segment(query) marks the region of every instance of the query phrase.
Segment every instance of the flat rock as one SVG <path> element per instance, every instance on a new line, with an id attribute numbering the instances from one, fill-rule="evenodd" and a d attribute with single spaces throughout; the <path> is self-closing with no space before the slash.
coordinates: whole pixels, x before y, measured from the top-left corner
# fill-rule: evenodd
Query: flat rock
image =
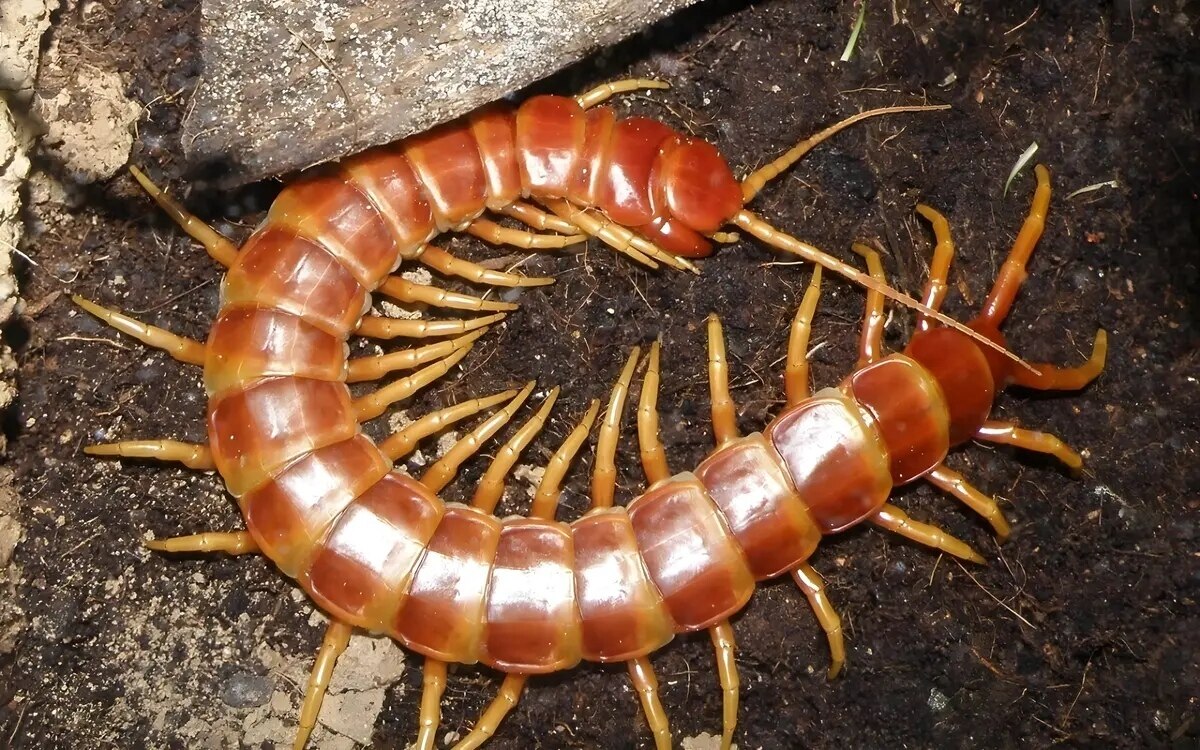
<path id="1" fill-rule="evenodd" d="M 202 51 L 205 71 L 182 137 L 187 157 L 195 167 L 216 167 L 229 185 L 296 170 L 416 133 L 501 97 L 645 27 L 696 0 L 450 0 L 439 4 L 414 0 L 204 0 L 202 12 Z"/>

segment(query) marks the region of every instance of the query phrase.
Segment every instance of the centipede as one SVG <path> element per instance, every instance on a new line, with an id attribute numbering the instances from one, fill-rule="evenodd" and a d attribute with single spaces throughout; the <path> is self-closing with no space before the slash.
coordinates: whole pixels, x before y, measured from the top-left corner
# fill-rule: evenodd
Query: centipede
<path id="1" fill-rule="evenodd" d="M 965 561 L 983 562 L 971 546 L 934 525 L 915 520 L 889 500 L 895 488 L 924 479 L 983 517 L 1002 540 L 1010 528 L 996 502 L 943 463 L 949 451 L 974 439 L 1054 456 L 1073 471 L 1083 466 L 1080 455 L 1055 436 L 989 419 L 997 393 L 1011 385 L 1037 390 L 1080 390 L 1102 372 L 1108 339 L 1100 330 L 1087 363 L 1072 368 L 1022 362 L 1009 352 L 1000 327 L 1013 304 L 1044 226 L 1051 195 L 1049 171 L 1038 165 L 1032 207 L 978 315 L 964 325 L 940 312 L 955 249 L 948 220 L 930 206 L 916 206 L 937 238 L 929 277 L 919 300 L 889 287 L 878 252 L 857 244 L 866 273 L 772 226 L 745 207 L 767 183 L 835 133 L 867 118 L 939 107 L 902 106 L 866 111 L 822 130 L 739 181 L 714 146 L 645 117 L 620 118 L 602 102 L 621 92 L 666 86 L 662 81 L 635 79 L 606 84 L 576 97 L 537 96 L 514 108 L 491 105 L 439 128 L 306 173 L 285 188 L 241 248 L 191 214 L 135 167 L 132 173 L 154 200 L 225 269 L 218 312 L 205 341 L 186 338 L 77 296 L 76 303 L 112 327 L 203 371 L 208 441 L 132 440 L 88 446 L 92 455 L 170 461 L 219 474 L 246 521 L 244 531 L 213 531 L 149 541 L 149 549 L 169 553 L 262 554 L 297 584 L 330 619 L 304 691 L 293 748 L 306 747 L 336 664 L 355 630 L 385 635 L 424 658 L 416 748 L 433 748 L 450 664 L 483 664 L 505 675 L 497 694 L 456 749 L 476 748 L 492 737 L 533 676 L 571 670 L 583 661 L 625 664 L 657 750 L 671 747 L 671 731 L 650 657 L 680 633 L 708 632 L 723 698 L 721 747 L 731 748 L 736 732 L 740 688 L 732 617 L 745 607 L 761 581 L 789 576 L 805 595 L 828 642 L 833 678 L 847 661 L 841 619 L 810 559 L 823 538 L 866 522 Z M 625 408 L 643 352 L 633 347 L 603 409 L 595 399 L 549 459 L 526 516 L 496 517 L 508 474 L 549 419 L 560 390 L 555 387 L 497 451 L 466 504 L 440 497 L 466 461 L 516 418 L 537 385 L 533 383 L 433 410 L 376 444 L 361 426 L 448 374 L 515 304 L 413 282 L 396 273 L 406 260 L 479 285 L 529 288 L 554 281 L 487 268 L 429 243 L 451 230 L 540 252 L 596 238 L 639 264 L 692 272 L 715 245 L 739 242 L 729 224 L 771 247 L 816 265 L 791 327 L 784 375 L 785 405 L 759 433 L 739 434 L 721 321 L 709 316 L 707 361 L 715 448 L 692 470 L 673 474 L 659 432 L 660 342 L 648 347 L 636 412 L 637 441 L 648 486 L 627 505 L 615 504 L 616 454 Z M 838 385 L 812 392 L 806 355 L 825 268 L 867 289 L 857 365 Z M 557 519 L 563 482 L 598 421 L 588 512 L 568 523 Z M 423 439 L 475 416 L 479 421 L 418 478 L 398 466 Z M 918 311 L 917 328 L 901 352 L 885 353 L 881 337 L 888 297 Z M 482 314 L 472 318 L 396 319 L 371 312 L 375 293 L 406 303 Z M 351 358 L 348 340 L 353 336 L 441 340 L 389 353 Z M 381 379 L 397 371 L 412 372 L 354 397 L 348 384 Z M 526 231 L 484 217 L 485 211 L 526 224 Z"/>

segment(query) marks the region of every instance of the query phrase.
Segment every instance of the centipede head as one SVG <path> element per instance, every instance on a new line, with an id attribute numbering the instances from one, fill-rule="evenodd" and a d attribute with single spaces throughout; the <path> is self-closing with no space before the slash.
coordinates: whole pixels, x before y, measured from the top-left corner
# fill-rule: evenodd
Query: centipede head
<path id="1" fill-rule="evenodd" d="M 668 252 L 687 258 L 705 257 L 713 253 L 713 245 L 706 235 L 711 235 L 728 222 L 743 206 L 741 187 L 725 160 L 713 145 L 698 139 L 680 137 L 669 142 L 658 157 L 651 178 L 652 201 L 661 214 L 652 221 L 636 229 Z"/>

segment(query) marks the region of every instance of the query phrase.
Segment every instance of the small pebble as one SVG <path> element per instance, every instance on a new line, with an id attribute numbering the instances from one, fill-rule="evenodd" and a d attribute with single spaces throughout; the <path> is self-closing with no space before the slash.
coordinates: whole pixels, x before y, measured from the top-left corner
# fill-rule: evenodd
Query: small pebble
<path id="1" fill-rule="evenodd" d="M 271 695 L 273 688 L 271 681 L 267 677 L 244 672 L 237 672 L 224 682 L 221 691 L 221 699 L 226 705 L 237 708 L 245 708 L 263 705 L 267 702 Z"/>

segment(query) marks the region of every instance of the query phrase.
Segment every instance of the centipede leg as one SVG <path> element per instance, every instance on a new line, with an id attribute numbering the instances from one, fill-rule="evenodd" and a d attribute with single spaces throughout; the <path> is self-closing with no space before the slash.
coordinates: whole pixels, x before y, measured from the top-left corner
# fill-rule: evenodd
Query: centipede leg
<path id="1" fill-rule="evenodd" d="M 592 508 L 604 508 L 612 506 L 615 493 L 616 477 L 615 456 L 621 421 L 629 389 L 640 352 L 639 347 L 634 347 L 613 389 L 598 435 L 591 487 Z"/>
<path id="2" fill-rule="evenodd" d="M 446 687 L 447 677 L 447 663 L 433 658 L 426 658 L 424 664 L 422 689 L 418 721 L 419 725 L 418 736 L 413 747 L 419 750 L 432 750 L 435 744 L 437 730 L 440 723 L 441 714 L 440 703 Z"/>
<path id="3" fill-rule="evenodd" d="M 534 496 L 530 515 L 535 518 L 554 519 L 560 496 L 560 486 L 572 461 L 585 441 L 598 414 L 600 403 L 599 399 L 594 399 L 583 417 L 563 442 L 547 464 Z"/>
<path id="4" fill-rule="evenodd" d="M 869 518 L 871 522 L 915 542 L 949 554 L 958 558 L 981 564 L 985 564 L 986 560 L 964 542 L 935 526 L 917 521 L 908 516 L 904 511 L 890 503 L 885 503 L 877 513 Z"/>
<path id="5" fill-rule="evenodd" d="M 716 654 L 719 681 L 723 694 L 723 713 L 722 750 L 730 750 L 737 721 L 740 681 L 735 659 L 736 644 L 732 627 L 726 619 L 709 629 Z"/>
<path id="6" fill-rule="evenodd" d="M 933 106 L 903 106 L 880 108 L 859 113 L 834 124 L 803 140 L 775 159 L 749 175 L 742 182 L 743 203 L 749 203 L 767 183 L 792 166 L 815 147 L 839 132 L 863 120 L 884 115 L 909 112 L 924 112 L 948 109 L 950 105 L 935 105 Z"/>
<path id="7" fill-rule="evenodd" d="M 357 421 L 361 423 L 378 417 L 392 404 L 407 398 L 417 391 L 441 378 L 470 351 L 473 342 L 458 349 L 445 358 L 410 375 L 396 380 L 380 388 L 357 399 L 352 402 Z"/>
<path id="8" fill-rule="evenodd" d="M 525 287 L 544 286 L 554 283 L 554 278 L 524 276 L 486 268 L 476 263 L 459 258 L 434 245 L 424 245 L 414 259 L 439 273 L 462 278 L 470 282 L 503 287 Z"/>
<path id="9" fill-rule="evenodd" d="M 419 481 L 434 492 L 439 492 L 452 480 L 463 463 L 480 449 L 482 445 L 510 421 L 533 390 L 535 383 L 531 380 L 504 408 L 494 413 L 457 441 L 445 455 L 425 471 Z"/>
<path id="10" fill-rule="evenodd" d="M 507 674 L 497 694 L 468 735 L 453 746 L 453 750 L 475 750 L 493 735 L 500 722 L 517 705 L 527 680 L 527 675 L 515 674 Z"/>
<path id="11" fill-rule="evenodd" d="M 1008 538 L 1011 530 L 1008 523 L 995 500 L 984 494 L 967 482 L 962 475 L 941 464 L 928 473 L 925 477 L 930 483 L 954 497 L 989 522 L 1001 543 Z"/>
<path id="12" fill-rule="evenodd" d="M 72 299 L 79 306 L 111 327 L 128 335 L 147 345 L 164 351 L 176 360 L 189 364 L 203 366 L 206 356 L 205 344 L 196 340 L 180 336 L 163 329 L 142 322 L 114 310 L 105 308 L 75 294 Z"/>
<path id="13" fill-rule="evenodd" d="M 386 354 L 350 359 L 348 365 L 346 381 L 351 383 L 377 379 L 393 371 L 411 369 L 445 357 L 464 348 L 469 348 L 476 340 L 488 331 L 486 327 L 454 339 L 443 341 L 417 348 L 403 350 Z"/>
<path id="14" fill-rule="evenodd" d="M 260 551 L 258 544 L 247 531 L 240 532 L 212 532 L 153 540 L 144 542 L 145 547 L 154 551 L 176 553 L 223 553 L 234 556 Z"/>
<path id="15" fill-rule="evenodd" d="M 813 269 L 812 277 L 791 325 L 785 372 L 785 390 L 787 407 L 794 406 L 810 396 L 811 388 L 807 355 L 813 319 L 819 299 L 822 273 L 820 265 Z"/>
<path id="16" fill-rule="evenodd" d="M 670 87 L 669 82 L 652 79 L 636 78 L 615 81 L 599 85 L 588 91 L 575 97 L 576 101 L 582 108 L 587 109 L 597 105 L 618 94 L 639 90 L 654 89 L 666 89 Z"/>
<path id="17" fill-rule="evenodd" d="M 507 316 L 503 313 L 495 314 L 462 320 L 397 319 L 371 315 L 364 316 L 355 332 L 359 336 L 381 339 L 403 338 L 429 338 L 450 335 L 460 335 L 499 322 Z"/>
<path id="18" fill-rule="evenodd" d="M 661 377 L 660 370 L 660 341 L 655 341 L 650 350 L 648 363 L 639 400 L 637 423 L 641 462 L 648 481 L 652 484 L 667 479 L 670 475 L 664 448 L 659 433 L 659 418 L 657 408 L 657 400 Z"/>
<path id="19" fill-rule="evenodd" d="M 396 432 L 379 445 L 381 451 L 390 461 L 397 461 L 409 454 L 421 440 L 443 430 L 448 426 L 513 398 L 518 392 L 515 388 L 490 396 L 465 401 L 425 415 Z"/>
<path id="20" fill-rule="evenodd" d="M 205 471 L 214 470 L 215 466 L 209 445 L 171 440 L 135 440 L 87 446 L 83 449 L 86 454 L 100 456 L 114 456 L 132 458 L 141 458 L 182 463 L 189 468 Z"/>
<path id="21" fill-rule="evenodd" d="M 503 494 L 507 477 L 522 452 L 544 427 L 561 390 L 556 386 L 547 395 L 538 411 L 517 430 L 496 454 L 488 468 L 478 483 L 470 504 L 486 512 L 492 513 Z"/>
<path id="22" fill-rule="evenodd" d="M 1083 461 L 1082 457 L 1059 438 L 1048 433 L 1024 429 L 1012 424 L 998 421 L 986 421 L 974 435 L 976 439 L 987 442 L 1013 446 L 1036 452 L 1054 456 L 1071 470 L 1077 472 L 1082 469 Z"/>
<path id="23" fill-rule="evenodd" d="M 168 216 L 174 220 L 189 236 L 201 243 L 212 258 L 225 267 L 230 267 L 236 260 L 238 251 L 233 243 L 214 229 L 187 211 L 167 193 L 158 187 L 138 167 L 130 166 L 130 171 L 142 187 Z"/>
<path id="24" fill-rule="evenodd" d="M 736 439 L 739 435 L 736 419 L 736 410 L 730 393 L 728 380 L 729 376 L 724 334 L 720 320 L 715 314 L 710 314 L 707 321 L 708 345 L 708 369 L 712 418 L 715 444 L 719 448 Z"/>
<path id="25" fill-rule="evenodd" d="M 292 750 L 303 750 L 314 727 L 337 660 L 347 647 L 354 626 L 334 620 L 327 629 L 308 681 L 300 714 L 300 725 Z"/>
<path id="26" fill-rule="evenodd" d="M 586 241 L 587 234 L 558 235 L 554 234 L 538 234 L 519 229 L 505 227 L 489 220 L 480 218 L 473 221 L 465 228 L 466 233 L 496 245 L 511 245 L 525 249 L 557 249 Z"/>
<path id="27" fill-rule="evenodd" d="M 669 724 L 658 694 L 658 682 L 652 666 L 646 656 L 628 661 L 628 668 L 635 690 L 638 695 L 654 738 L 656 750 L 671 750 L 671 738 Z"/>
<path id="28" fill-rule="evenodd" d="M 551 231 L 567 235 L 579 234 L 579 228 L 562 218 L 554 216 L 531 204 L 518 201 L 510 204 L 499 210 L 501 213 L 522 222 L 535 229 L 543 231 Z"/>
<path id="29" fill-rule="evenodd" d="M 1017 385 L 1038 390 L 1077 390 L 1083 388 L 1100 375 L 1105 365 L 1107 350 L 1107 332 L 1099 329 L 1094 340 L 1092 352 L 1087 362 L 1074 368 L 1064 368 L 1046 363 L 1035 363 L 1031 365 L 1035 372 L 1022 369 L 1016 370 L 1011 374 L 1012 382 Z"/>
<path id="30" fill-rule="evenodd" d="M 949 224 L 943 215 L 927 205 L 917 204 L 916 212 L 931 223 L 937 243 L 935 247 L 930 267 L 930 274 L 925 286 L 922 298 L 923 304 L 934 310 L 939 310 L 948 290 L 947 278 L 955 250 Z M 933 322 L 923 313 L 918 315 L 917 328 L 920 331 L 928 330 Z"/>
<path id="31" fill-rule="evenodd" d="M 615 224 L 605 218 L 595 216 L 565 200 L 559 199 L 543 199 L 544 204 L 556 214 L 579 227 L 582 231 L 601 240 L 617 251 L 650 268 L 657 268 L 660 262 L 677 269 L 698 273 L 696 266 L 686 259 L 671 254 L 649 241 L 635 234 L 627 228 Z"/>
<path id="32" fill-rule="evenodd" d="M 998 326 L 1007 315 L 1018 291 L 1027 277 L 1026 264 L 1043 232 L 1051 195 L 1050 177 L 1047 169 L 1041 164 L 1035 166 L 1036 188 L 1029 212 L 1007 257 L 1002 265 L 992 289 L 984 302 L 979 319 L 993 326 Z"/>
<path id="33" fill-rule="evenodd" d="M 856 367 L 861 368 L 880 359 L 882 355 L 882 335 L 885 322 L 884 311 L 885 297 L 879 292 L 870 288 L 866 293 L 865 312 L 860 339 L 860 355 Z M 855 242 L 852 249 L 866 260 L 870 276 L 882 285 L 887 286 L 887 281 L 878 252 L 869 246 Z"/>
<path id="34" fill-rule="evenodd" d="M 805 595 L 827 639 L 831 657 L 831 662 L 827 675 L 828 679 L 833 679 L 839 674 L 845 663 L 846 656 L 841 618 L 827 596 L 823 580 L 815 569 L 806 562 L 791 571 L 793 580 Z"/>
<path id="35" fill-rule="evenodd" d="M 425 304 L 448 309 L 495 312 L 500 311 L 511 311 L 517 309 L 517 305 L 510 303 L 483 299 L 427 285 L 412 282 L 400 276 L 390 276 L 379 288 L 380 292 L 400 302 Z"/>

